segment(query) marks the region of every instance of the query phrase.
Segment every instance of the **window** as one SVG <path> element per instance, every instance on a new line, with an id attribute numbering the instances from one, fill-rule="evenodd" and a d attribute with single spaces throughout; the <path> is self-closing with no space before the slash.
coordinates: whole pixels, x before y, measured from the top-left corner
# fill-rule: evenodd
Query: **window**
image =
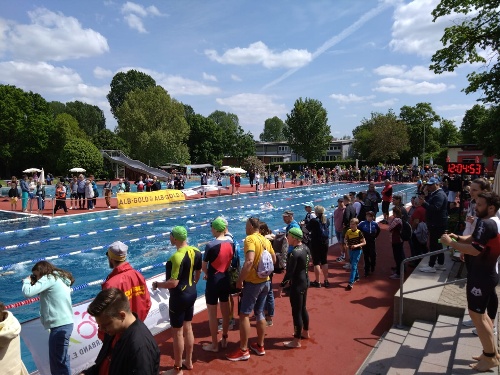
<path id="1" fill-rule="evenodd" d="M 271 157 L 271 163 L 282 162 L 283 162 L 283 158 L 281 157 Z"/>
<path id="2" fill-rule="evenodd" d="M 278 146 L 278 151 L 288 151 L 288 146 Z"/>
<path id="3" fill-rule="evenodd" d="M 336 151 L 340 150 L 340 146 L 334 146 L 330 145 L 329 147 L 329 151 Z"/>

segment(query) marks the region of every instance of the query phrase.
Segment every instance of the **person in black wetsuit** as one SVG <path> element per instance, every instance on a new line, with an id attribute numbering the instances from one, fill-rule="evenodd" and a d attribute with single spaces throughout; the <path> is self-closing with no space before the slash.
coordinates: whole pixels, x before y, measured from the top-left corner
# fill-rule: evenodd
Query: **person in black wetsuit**
<path id="1" fill-rule="evenodd" d="M 497 269 L 497 262 L 500 255 L 500 238 L 498 221 L 496 214 L 500 207 L 500 197 L 492 192 L 484 192 L 478 194 L 476 201 L 476 214 L 478 221 L 472 235 L 467 236 L 452 234 L 443 234 L 440 239 L 442 243 L 470 256 L 467 280 L 467 298 L 469 314 L 474 324 L 483 348 L 483 354 L 471 357 L 479 362 L 469 365 L 479 372 L 485 372 L 494 367 L 498 367 L 500 360 L 496 345 L 496 339 L 493 332 L 493 321 L 485 312 L 492 294 L 499 280 Z"/>
<path id="2" fill-rule="evenodd" d="M 176 246 L 177 250 L 168 261 L 166 265 L 166 282 L 153 282 L 153 290 L 160 288 L 168 288 L 170 293 L 169 306 L 170 323 L 173 331 L 174 363 L 173 369 L 163 373 L 169 375 L 174 375 L 181 372 L 183 367 L 182 358 L 184 349 L 186 349 L 186 359 L 184 365 L 189 371 L 193 368 L 192 359 L 194 340 L 191 323 L 194 311 L 194 305 L 197 296 L 196 285 L 200 277 L 202 265 L 202 253 L 196 248 L 187 244 L 187 231 L 185 227 L 181 226 L 175 226 L 170 233 L 170 240 L 171 244 Z"/>
<path id="3" fill-rule="evenodd" d="M 288 348 L 296 348 L 301 347 L 301 338 L 309 339 L 309 315 L 306 307 L 307 295 L 307 291 L 309 286 L 308 269 L 309 262 L 311 257 L 310 252 L 308 247 L 302 244 L 303 232 L 298 228 L 292 228 L 288 233 L 287 237 L 288 243 L 294 247 L 290 254 L 287 262 L 286 273 L 283 280 L 280 285 L 279 292 L 281 298 L 283 287 L 290 285 L 290 292 L 289 292 L 294 328 L 294 338 L 292 341 L 284 342 L 284 346 Z"/>

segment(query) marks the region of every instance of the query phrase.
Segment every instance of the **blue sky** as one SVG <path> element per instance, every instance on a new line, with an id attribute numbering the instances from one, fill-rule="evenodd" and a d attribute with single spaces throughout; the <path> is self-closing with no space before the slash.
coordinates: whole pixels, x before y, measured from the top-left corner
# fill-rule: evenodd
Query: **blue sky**
<path id="1" fill-rule="evenodd" d="M 111 115 L 106 97 L 112 77 L 118 72 L 136 68 L 150 75 L 176 99 L 192 106 L 195 112 L 207 116 L 216 109 L 237 114 L 242 127 L 257 139 L 267 118 L 277 116 L 284 120 L 299 97 L 319 99 L 328 112 L 328 120 L 334 136 L 352 135 L 352 130 L 373 112 L 386 113 L 391 107 L 397 114 L 402 106 L 429 101 L 437 113 L 460 126 L 464 112 L 475 104 L 479 95 L 466 95 L 460 90 L 467 85 L 466 74 L 480 67 L 464 66 L 454 72 L 437 76 L 428 70 L 431 55 L 439 48 L 442 31 L 457 17 L 451 16 L 433 24 L 430 13 L 438 0 L 376 0 L 284 1 L 216 0 L 112 1 L 0 0 L 0 82 L 36 92 L 48 100 L 67 101 L 80 100 L 100 107 L 105 113 L 108 128 L 114 129 L 116 121 Z"/>

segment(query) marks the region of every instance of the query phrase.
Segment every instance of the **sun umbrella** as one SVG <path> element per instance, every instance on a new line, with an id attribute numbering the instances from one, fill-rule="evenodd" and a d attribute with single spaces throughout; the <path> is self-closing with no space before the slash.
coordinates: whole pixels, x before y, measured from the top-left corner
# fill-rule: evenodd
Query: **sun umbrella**
<path id="1" fill-rule="evenodd" d="M 500 161 L 497 166 L 493 184 L 493 191 L 498 194 L 500 195 Z"/>
<path id="2" fill-rule="evenodd" d="M 247 171 L 241 168 L 229 168 L 223 171 L 224 174 L 245 174 L 246 172 Z"/>
<path id="3" fill-rule="evenodd" d="M 23 173 L 31 173 L 39 172 L 43 171 L 37 168 L 29 168 L 25 170 L 24 169 Z"/>
<path id="4" fill-rule="evenodd" d="M 223 166 L 219 169 L 221 170 L 225 170 L 231 167 L 227 166 Z"/>
<path id="5" fill-rule="evenodd" d="M 76 167 L 71 169 L 70 168 L 69 172 L 77 173 L 81 173 L 86 172 L 86 170 L 82 168 Z"/>
<path id="6" fill-rule="evenodd" d="M 45 184 L 45 174 L 44 169 L 43 167 L 40 175 L 39 180 L 42 184 L 42 185 Z"/>

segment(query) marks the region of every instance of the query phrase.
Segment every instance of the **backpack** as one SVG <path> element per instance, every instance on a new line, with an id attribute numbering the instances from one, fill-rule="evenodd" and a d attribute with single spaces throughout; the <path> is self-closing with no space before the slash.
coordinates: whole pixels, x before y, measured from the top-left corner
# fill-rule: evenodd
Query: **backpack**
<path id="1" fill-rule="evenodd" d="M 323 223 L 322 221 L 318 219 L 321 236 L 324 239 L 329 239 L 330 235 L 329 226 L 329 222 Z"/>
<path id="2" fill-rule="evenodd" d="M 428 230 L 427 226 L 425 222 L 419 222 L 414 232 L 415 235 L 418 242 L 423 245 L 427 244 L 428 238 Z"/>
<path id="3" fill-rule="evenodd" d="M 237 248 L 234 242 L 232 243 L 233 249 L 233 256 L 229 267 L 227 271 L 228 277 L 229 277 L 230 289 L 230 294 L 234 294 L 240 292 L 241 290 L 237 288 L 236 289 L 236 284 L 239 278 L 240 274 L 240 260 Z"/>
<path id="4" fill-rule="evenodd" d="M 404 241 L 410 241 L 411 239 L 412 234 L 412 230 L 411 226 L 408 221 L 402 220 L 402 228 L 400 234 L 401 239 Z"/>
<path id="5" fill-rule="evenodd" d="M 270 252 L 265 248 L 264 243 L 262 243 L 263 250 L 258 263 L 256 271 L 257 271 L 257 276 L 260 278 L 267 278 L 274 270 L 274 265 L 272 257 Z"/>
<path id="6" fill-rule="evenodd" d="M 274 273 L 282 273 L 286 268 L 286 264 L 288 247 L 288 243 L 286 237 L 286 233 L 278 233 L 273 240 L 272 245 L 276 255 L 277 260 L 274 266 Z"/>

